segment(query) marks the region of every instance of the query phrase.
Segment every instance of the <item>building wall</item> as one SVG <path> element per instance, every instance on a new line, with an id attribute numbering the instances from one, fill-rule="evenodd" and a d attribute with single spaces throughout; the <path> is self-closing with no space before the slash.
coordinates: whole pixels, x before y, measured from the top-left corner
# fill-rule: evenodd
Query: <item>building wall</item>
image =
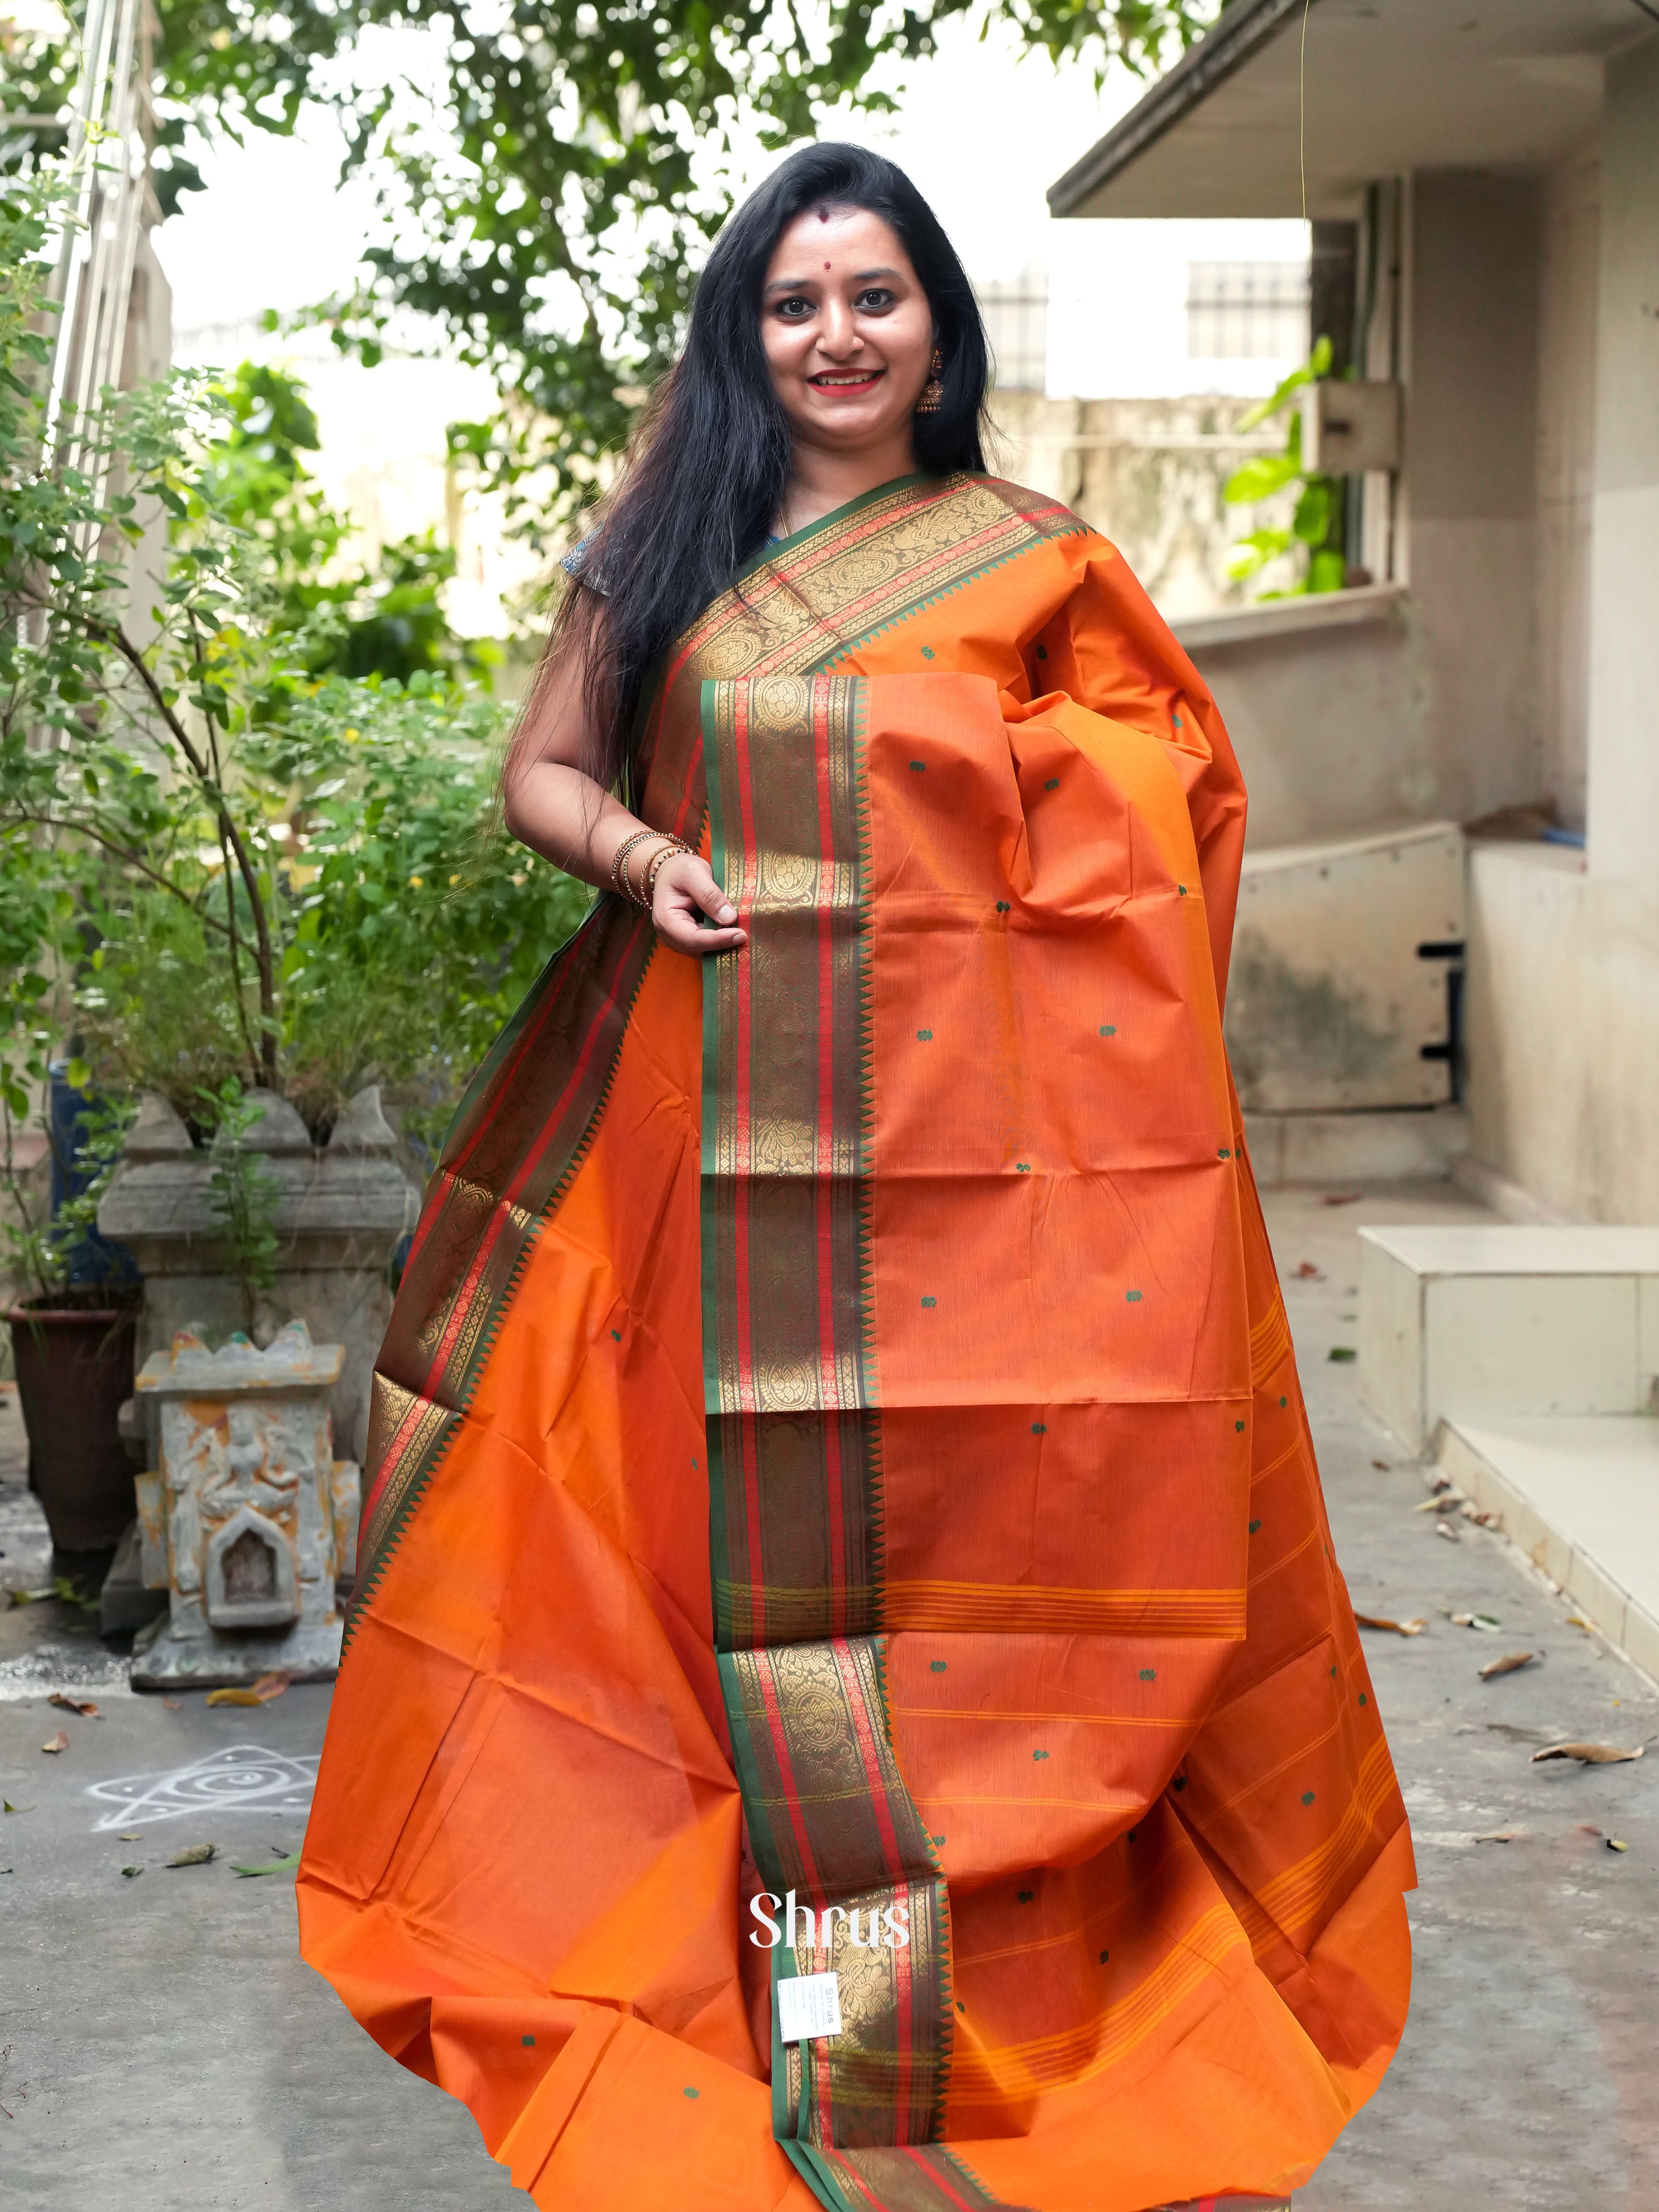
<path id="1" fill-rule="evenodd" d="M 1590 560 L 1595 482 L 1595 349 L 1601 162 L 1599 141 L 1553 172 L 1546 183 L 1542 246 L 1539 357 L 1537 635 L 1543 795 L 1553 800 L 1563 822 L 1582 829 L 1586 811 Z"/>
<path id="2" fill-rule="evenodd" d="M 1324 634 L 1291 629 L 1282 635 L 1192 647 L 1192 657 L 1218 702 L 1239 759 L 1249 798 L 1249 842 L 1254 847 L 1273 847 L 1445 817 L 1443 780 L 1431 757 L 1421 702 L 1425 683 L 1417 611 L 1405 599 L 1396 611 L 1382 620 Z"/>
<path id="3" fill-rule="evenodd" d="M 1423 758 L 1435 785 L 1434 810 L 1463 820 L 1537 796 L 1543 772 L 1534 617 L 1536 535 L 1537 343 L 1541 195 L 1535 179 L 1461 172 L 1419 173 L 1409 192 L 1407 319 L 1402 357 L 1406 389 L 1406 468 L 1401 543 L 1422 684 Z"/>
<path id="4" fill-rule="evenodd" d="M 1404 191 L 1399 360 L 1406 392 L 1406 458 L 1395 507 L 1396 577 L 1407 586 L 1392 619 L 1311 636 L 1288 623 L 1283 635 L 1207 646 L 1194 655 L 1227 717 L 1251 791 L 1251 842 L 1265 846 L 1439 818 L 1466 821 L 1539 797 L 1546 779 L 1537 636 L 1539 307 L 1544 198 L 1537 180 L 1459 171 L 1417 174 Z"/>
<path id="5" fill-rule="evenodd" d="M 1286 431 L 1278 421 L 1247 433 L 1236 427 L 1250 402 L 1222 397 L 1094 400 L 1046 398 L 1037 392 L 998 389 L 991 404 L 1002 448 L 990 456 L 993 468 L 1070 505 L 1117 545 L 1167 619 L 1246 605 L 1258 589 L 1293 580 L 1289 564 L 1248 586 L 1229 577 L 1231 548 L 1257 524 L 1288 522 L 1290 506 L 1285 496 L 1254 507 L 1230 507 L 1222 495 L 1228 477 L 1253 453 L 1282 451 Z"/>
<path id="6" fill-rule="evenodd" d="M 1608 64 L 1596 349 L 1596 419 L 1589 688 L 1589 864 L 1595 875 L 1620 880 L 1650 901 L 1659 890 L 1659 688 L 1655 680 L 1655 631 L 1659 604 L 1659 34 Z"/>
<path id="7" fill-rule="evenodd" d="M 1543 845 L 1477 841 L 1469 852 L 1469 966 L 1465 1003 L 1471 1146 L 1476 1158 L 1570 1218 L 1659 1222 L 1659 942 L 1650 900 L 1632 899 L 1629 886 L 1587 873 L 1581 854 Z"/>
<path id="8" fill-rule="evenodd" d="M 1659 687 L 1653 683 L 1653 642 L 1659 599 L 1659 35 L 1607 63 L 1595 293 L 1594 462 L 1585 635 L 1589 845 L 1583 864 L 1528 847 L 1478 847 L 1471 857 L 1468 1095 L 1477 1155 L 1565 1212 L 1590 1219 L 1659 1221 Z"/>

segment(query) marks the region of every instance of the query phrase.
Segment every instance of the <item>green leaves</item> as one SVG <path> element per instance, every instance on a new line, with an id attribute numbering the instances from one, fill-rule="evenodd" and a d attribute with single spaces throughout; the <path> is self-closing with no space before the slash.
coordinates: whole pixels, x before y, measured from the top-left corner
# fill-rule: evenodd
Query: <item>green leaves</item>
<path id="1" fill-rule="evenodd" d="M 1252 503 L 1270 496 L 1297 480 L 1301 473 L 1299 453 L 1256 456 L 1242 465 L 1228 480 L 1224 488 L 1224 497 L 1229 503 L 1237 504 Z"/>
<path id="2" fill-rule="evenodd" d="M 777 148 L 809 137 L 842 102 L 876 112 L 894 105 L 870 80 L 878 62 L 913 63 L 932 53 L 940 25 L 969 12 L 971 0 L 934 0 L 882 10 L 865 0 L 826 0 L 808 15 L 759 0 L 527 0 L 487 14 L 461 0 L 369 0 L 353 9 L 302 0 L 275 15 L 243 0 L 161 0 L 157 91 L 166 178 L 189 188 L 177 153 L 189 130 L 289 132 L 306 98 L 331 106 L 345 128 L 348 169 L 372 180 L 383 221 L 356 289 L 312 310 L 341 348 L 373 364 L 392 319 L 431 318 L 445 352 L 491 369 L 504 404 L 486 423 L 458 427 L 456 448 L 513 494 L 521 526 L 538 535 L 592 495 L 605 459 L 629 434 L 634 410 L 617 392 L 650 383 L 674 356 L 695 274 L 731 203 L 718 155 L 740 124 Z M 1103 75 L 1114 58 L 1146 73 L 1191 43 L 1220 10 L 1213 0 L 992 0 L 1024 43 Z M 419 65 L 409 67 L 398 40 L 420 36 Z"/>
<path id="3" fill-rule="evenodd" d="M 1255 457 L 1234 472 L 1223 489 L 1228 503 L 1252 505 L 1299 486 L 1299 491 L 1288 527 L 1263 524 L 1234 544 L 1229 560 L 1229 574 L 1237 580 L 1249 580 L 1301 545 L 1309 549 L 1308 566 L 1302 578 L 1285 591 L 1258 594 L 1266 599 L 1341 590 L 1348 574 L 1343 549 L 1344 501 L 1341 483 L 1332 476 L 1306 474 L 1302 459 L 1300 406 L 1290 415 L 1284 452 Z M 1240 429 L 1252 428 L 1286 410 L 1306 386 L 1328 374 L 1333 353 L 1328 337 L 1319 338 L 1307 362 L 1284 379 L 1273 394 L 1248 410 L 1240 421 Z"/>
<path id="4" fill-rule="evenodd" d="M 248 1086 L 274 1082 L 321 1133 L 362 1084 L 380 1081 L 419 1141 L 435 1140 L 471 1068 L 552 950 L 586 912 L 586 890 L 509 845 L 496 820 L 496 763 L 507 711 L 467 683 L 485 659 L 448 631 L 438 593 L 453 563 L 428 539 L 392 548 L 378 564 L 340 575 L 343 525 L 316 495 L 301 465 L 313 429 L 302 389 L 276 372 L 179 373 L 156 387 L 108 398 L 78 428 L 89 451 L 110 456 L 122 507 L 94 503 L 86 475 L 35 469 L 41 426 L 24 345 L 42 313 L 41 265 L 21 251 L 52 188 L 15 181 L 0 198 L 0 1170 L 27 1248 L 13 1273 L 46 1288 L 58 1251 L 13 1143 L 64 1036 L 75 1038 L 70 1077 L 93 1097 L 153 1087 L 170 1097 L 211 1144 L 216 1201 L 252 1307 L 270 1274 L 275 1237 L 265 1164 L 240 1142 Z M 167 519 L 141 644 L 128 628 L 128 579 L 117 566 L 82 558 L 132 506 Z"/>
<path id="5" fill-rule="evenodd" d="M 1334 352 L 1328 336 L 1321 336 L 1316 342 L 1307 362 L 1288 374 L 1270 396 L 1252 406 L 1240 419 L 1238 428 L 1242 432 L 1255 428 L 1281 413 L 1309 384 L 1328 375 Z M 1294 433 L 1299 452 L 1299 422 Z"/>
<path id="6" fill-rule="evenodd" d="M 259 1300 L 273 1288 L 283 1245 L 275 1228 L 282 1189 L 264 1155 L 248 1149 L 244 1140 L 264 1115 L 263 1103 L 246 1097 L 239 1079 L 232 1077 L 216 1088 L 201 1087 L 198 1095 L 198 1109 L 209 1121 L 210 1170 L 209 1205 L 223 1233 L 233 1272 L 241 1291 L 245 1330 L 251 1337 L 258 1316 Z"/>

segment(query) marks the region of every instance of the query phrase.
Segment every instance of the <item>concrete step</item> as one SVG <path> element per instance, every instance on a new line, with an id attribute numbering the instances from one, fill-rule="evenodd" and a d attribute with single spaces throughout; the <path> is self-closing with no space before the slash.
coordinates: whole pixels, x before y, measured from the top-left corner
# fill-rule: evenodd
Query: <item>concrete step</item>
<path id="1" fill-rule="evenodd" d="M 1461 1107 L 1444 1105 L 1432 1108 L 1336 1112 L 1245 1112 L 1244 1124 L 1252 1168 L 1260 1188 L 1273 1188 L 1312 1184 L 1352 1184 L 1446 1179 L 1466 1156 L 1470 1136 L 1467 1119 Z"/>
<path id="2" fill-rule="evenodd" d="M 1480 1420 L 1459 1418 L 1446 1423 L 1440 1436 L 1438 1463 L 1444 1473 L 1482 1509 L 1498 1516 L 1504 1534 L 1570 1594 L 1600 1629 L 1650 1676 L 1659 1680 L 1659 1419 L 1627 1415 L 1535 1415 Z"/>
<path id="3" fill-rule="evenodd" d="M 1461 1226 L 1369 1226 L 1361 1230 L 1359 1349 L 1361 1398 L 1415 1451 L 1426 1449 L 1440 1420 L 1539 1415 L 1632 1415 L 1648 1412 L 1659 1372 L 1659 1227 L 1501 1224 Z"/>

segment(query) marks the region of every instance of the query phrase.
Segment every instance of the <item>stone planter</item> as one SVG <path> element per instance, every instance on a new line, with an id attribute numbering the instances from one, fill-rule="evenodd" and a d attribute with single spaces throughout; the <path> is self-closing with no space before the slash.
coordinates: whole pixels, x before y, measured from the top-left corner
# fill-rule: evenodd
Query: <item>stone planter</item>
<path id="1" fill-rule="evenodd" d="M 283 1328 L 264 1352 L 234 1337 L 214 1352 L 188 1332 L 148 1360 L 136 1380 L 137 1397 L 158 1413 L 159 1467 L 137 1479 L 143 1582 L 168 1593 L 168 1613 L 135 1638 L 131 1681 L 140 1689 L 248 1683 L 276 1669 L 298 1679 L 326 1679 L 337 1669 L 343 1626 L 335 1584 L 355 1562 L 360 1493 L 359 1468 L 334 1459 L 326 1397 L 341 1376 L 342 1346 L 313 1345 L 302 1322 Z"/>
<path id="2" fill-rule="evenodd" d="M 275 1225 L 283 1248 L 262 1334 L 294 1317 L 305 1321 L 313 1338 L 341 1347 L 339 1375 L 328 1396 L 335 1437 L 342 1450 L 360 1462 L 366 1449 L 371 1374 L 390 1314 L 389 1264 L 398 1241 L 416 1224 L 419 1195 L 395 1159 L 396 1137 L 381 1113 L 378 1087 L 369 1087 L 352 1098 L 323 1149 L 316 1149 L 294 1106 L 268 1091 L 248 1094 L 264 1105 L 263 1119 L 243 1138 L 246 1148 L 264 1154 L 280 1192 Z M 220 1227 L 210 1204 L 213 1164 L 167 1101 L 147 1093 L 127 1139 L 123 1160 L 98 1210 L 98 1229 L 131 1250 L 144 1278 L 136 1355 L 142 1364 L 189 1328 L 225 1336 L 244 1327 L 239 1285 L 225 1267 Z M 148 1465 L 157 1466 L 154 1419 L 145 1421 Z"/>

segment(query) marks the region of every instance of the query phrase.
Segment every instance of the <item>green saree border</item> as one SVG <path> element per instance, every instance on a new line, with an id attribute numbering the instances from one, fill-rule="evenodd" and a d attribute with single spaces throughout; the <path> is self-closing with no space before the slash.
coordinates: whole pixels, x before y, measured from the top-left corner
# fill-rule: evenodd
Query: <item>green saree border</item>
<path id="1" fill-rule="evenodd" d="M 774 2036 L 774 2130 L 821 2201 L 832 2206 L 882 2203 L 847 2166 L 837 2140 L 894 2153 L 895 2207 L 952 2204 L 949 2192 L 915 2193 L 931 2170 L 907 2154 L 939 2139 L 951 2042 L 949 1904 L 934 1850 L 892 1755 L 880 1624 L 878 1434 L 870 1293 L 872 1031 L 869 968 L 871 848 L 865 678 L 823 674 L 706 682 L 701 697 L 712 854 L 717 876 L 767 957 L 715 965 L 705 983 L 702 1218 L 705 1403 L 717 1666 L 756 1868 L 772 1894 L 839 1916 L 796 1971 L 863 1964 L 844 1989 L 843 2033 L 792 2052 Z M 903 1901 L 909 1938 L 903 1946 L 859 1941 L 853 1919 Z"/>

